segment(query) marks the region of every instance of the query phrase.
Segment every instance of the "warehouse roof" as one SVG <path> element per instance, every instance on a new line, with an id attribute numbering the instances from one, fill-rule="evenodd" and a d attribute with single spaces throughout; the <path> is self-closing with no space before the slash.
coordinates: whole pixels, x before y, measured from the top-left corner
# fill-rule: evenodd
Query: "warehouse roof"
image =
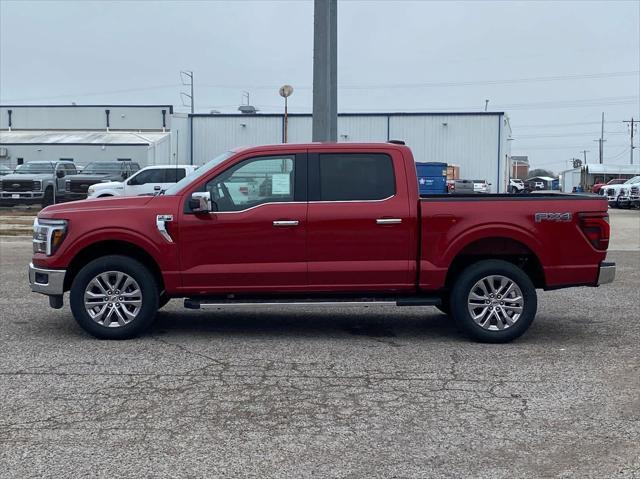
<path id="1" fill-rule="evenodd" d="M 118 145 L 122 146 L 137 145 L 149 145 L 157 143 L 169 137 L 170 132 L 143 132 L 141 133 L 130 131 L 35 131 L 0 131 L 0 144 L 7 145 L 44 145 L 53 144 L 76 145 Z"/>
<path id="2" fill-rule="evenodd" d="M 640 165 L 621 165 L 601 164 L 595 163 L 597 164 L 586 164 L 585 168 L 588 174 L 625 174 L 636 175 L 640 174 Z"/>

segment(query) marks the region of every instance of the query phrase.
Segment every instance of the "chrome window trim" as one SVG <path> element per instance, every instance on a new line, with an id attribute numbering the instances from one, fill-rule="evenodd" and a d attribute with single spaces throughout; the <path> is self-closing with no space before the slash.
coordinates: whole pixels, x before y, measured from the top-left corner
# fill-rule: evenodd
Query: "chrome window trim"
<path id="1" fill-rule="evenodd" d="M 244 212 L 252 210 L 263 206 L 270 205 L 297 204 L 313 204 L 336 203 L 376 203 L 386 201 L 398 196 L 394 194 L 386 198 L 377 200 L 342 200 L 330 201 L 326 200 L 320 201 L 298 201 L 276 202 L 268 202 L 253 206 L 242 210 L 234 211 L 215 211 L 209 213 L 211 214 L 235 214 Z"/>

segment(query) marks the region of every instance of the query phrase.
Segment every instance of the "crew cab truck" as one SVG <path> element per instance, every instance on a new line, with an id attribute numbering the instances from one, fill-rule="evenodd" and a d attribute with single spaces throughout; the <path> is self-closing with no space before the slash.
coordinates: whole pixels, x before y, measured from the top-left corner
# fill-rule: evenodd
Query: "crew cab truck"
<path id="1" fill-rule="evenodd" d="M 41 204 L 46 207 L 66 197 L 66 179 L 77 174 L 76 165 L 71 161 L 63 160 L 61 161 L 31 161 L 18 166 L 13 173 L 3 176 L 0 182 L 0 205 L 5 206 L 20 204 Z"/>
<path id="2" fill-rule="evenodd" d="M 435 306 L 453 318 L 468 335 L 479 341 L 507 342 L 523 334 L 532 323 L 537 309 L 536 289 L 552 289 L 576 286 L 597 286 L 614 280 L 615 264 L 604 262 L 609 239 L 607 201 L 594 196 L 548 194 L 522 195 L 437 195 L 420 198 L 413 156 L 409 148 L 401 144 L 314 143 L 295 145 L 289 144 L 238 149 L 218 157 L 157 196 L 97 199 L 51 206 L 41 211 L 34 223 L 33 256 L 28 273 L 32 291 L 49 295 L 51 307 L 62 308 L 64 291 L 69 291 L 71 311 L 81 327 L 98 338 L 122 339 L 138 335 L 153 322 L 156 312 L 171 298 L 184 298 L 186 308 L 203 308 L 227 304 L 286 303 L 394 304 L 400 306 Z"/>
<path id="3" fill-rule="evenodd" d="M 90 163 L 78 174 L 68 178 L 66 181 L 66 190 L 65 199 L 70 201 L 82 199 L 87 197 L 90 186 L 104 182 L 123 181 L 128 178 L 134 173 L 140 170 L 139 164 L 128 160 L 119 160 L 117 161 L 99 161 Z"/>
<path id="4" fill-rule="evenodd" d="M 154 195 L 168 188 L 196 169 L 195 165 L 155 165 L 141 169 L 125 181 L 119 182 L 113 181 L 98 183 L 93 185 L 88 188 L 88 198 L 103 198 L 117 196 L 129 196 Z"/>

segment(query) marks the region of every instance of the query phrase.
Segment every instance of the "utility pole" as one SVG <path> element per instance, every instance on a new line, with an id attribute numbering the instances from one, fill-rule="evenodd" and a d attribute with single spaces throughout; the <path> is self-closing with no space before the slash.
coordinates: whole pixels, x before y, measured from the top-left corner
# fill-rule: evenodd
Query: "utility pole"
<path id="1" fill-rule="evenodd" d="M 602 112 L 601 131 L 601 137 L 597 140 L 593 140 L 598 142 L 599 144 L 599 163 L 602 164 L 603 162 L 603 144 L 606 140 L 605 141 L 603 137 L 604 135 L 604 112 Z"/>
<path id="2" fill-rule="evenodd" d="M 337 0 L 314 0 L 314 35 L 313 70 L 313 111 L 312 138 L 313 142 L 329 141 L 333 142 L 337 141 Z"/>
<path id="3" fill-rule="evenodd" d="M 191 114 L 194 114 L 194 76 L 193 71 L 180 71 L 181 76 L 182 84 L 190 87 L 190 93 L 188 94 L 184 92 L 180 93 L 181 97 L 189 98 L 189 101 L 191 110 Z M 188 79 L 186 83 L 184 77 L 187 77 Z"/>
<path id="4" fill-rule="evenodd" d="M 630 131 L 630 164 L 633 165 L 634 163 L 634 138 L 634 128 L 638 126 L 639 121 L 634 121 L 633 116 L 630 121 L 624 121 L 624 123 L 629 123 Z"/>
<path id="5" fill-rule="evenodd" d="M 581 152 L 583 153 L 584 159 L 584 163 L 586 166 L 587 162 L 587 155 L 585 154 L 591 150 L 582 150 Z"/>

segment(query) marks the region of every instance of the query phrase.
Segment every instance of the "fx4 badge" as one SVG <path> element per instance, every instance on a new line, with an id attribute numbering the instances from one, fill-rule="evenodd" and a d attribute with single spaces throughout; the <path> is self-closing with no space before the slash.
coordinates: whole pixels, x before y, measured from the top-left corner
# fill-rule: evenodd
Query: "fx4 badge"
<path id="1" fill-rule="evenodd" d="M 564 222 L 571 222 L 572 218 L 572 214 L 569 212 L 560 213 L 548 212 L 539 212 L 535 214 L 535 222 L 539 223 L 543 221 Z"/>

